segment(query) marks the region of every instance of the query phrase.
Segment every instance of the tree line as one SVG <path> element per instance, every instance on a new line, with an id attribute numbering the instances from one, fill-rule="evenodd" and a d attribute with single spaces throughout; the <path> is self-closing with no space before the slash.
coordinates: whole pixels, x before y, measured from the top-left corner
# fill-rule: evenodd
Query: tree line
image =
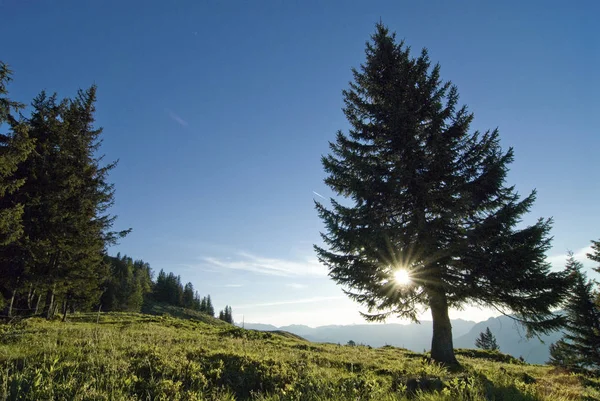
<path id="1" fill-rule="evenodd" d="M 114 185 L 108 181 L 108 173 L 117 166 L 117 162 L 105 162 L 99 151 L 102 129 L 95 126 L 96 85 L 80 91 L 72 98 L 59 99 L 57 95 L 43 91 L 33 99 L 28 117 L 23 116 L 25 105 L 10 99 L 8 89 L 12 74 L 7 65 L 0 61 L 0 308 L 3 316 L 24 315 L 40 315 L 50 319 L 60 312 L 65 316 L 68 311 L 87 310 L 100 307 L 104 310 L 139 311 L 148 299 L 196 310 L 215 316 L 210 295 L 201 298 L 190 283 L 183 285 L 179 276 L 161 271 L 154 282 L 150 265 L 123 255 L 108 256 L 107 249 L 131 232 L 131 229 L 114 230 L 115 217 L 109 211 L 114 202 Z"/>
<path id="2" fill-rule="evenodd" d="M 210 295 L 201 297 L 190 281 L 183 286 L 180 276 L 170 272 L 166 274 L 162 268 L 154 281 L 151 266 L 142 260 L 135 260 L 125 255 L 118 254 L 114 256 L 106 256 L 105 260 L 109 265 L 110 272 L 108 277 L 102 285 L 103 290 L 100 299 L 100 307 L 106 311 L 117 311 L 142 312 L 145 304 L 154 303 L 166 304 L 202 312 L 214 317 L 215 312 Z M 226 306 L 219 314 L 219 318 L 229 323 L 233 323 L 232 310 L 230 306 Z"/>

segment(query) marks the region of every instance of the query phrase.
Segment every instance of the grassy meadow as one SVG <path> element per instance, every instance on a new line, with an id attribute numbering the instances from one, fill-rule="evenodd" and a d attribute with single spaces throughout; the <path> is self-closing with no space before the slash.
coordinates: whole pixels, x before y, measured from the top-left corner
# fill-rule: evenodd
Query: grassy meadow
<path id="1" fill-rule="evenodd" d="M 176 311 L 162 310 L 163 315 L 116 313 L 94 314 L 75 314 L 66 322 L 29 319 L 0 326 L 0 400 L 255 400 L 259 401 L 326 400 L 523 400 L 600 400 L 600 379 L 563 372 L 547 366 L 525 364 L 509 356 L 485 351 L 459 350 L 458 357 L 462 367 L 452 371 L 430 362 L 426 356 L 395 347 L 372 348 L 363 346 L 312 343 L 285 332 L 258 332 L 235 327 L 204 315 L 195 317 L 180 311 L 181 318 L 172 316 Z"/>

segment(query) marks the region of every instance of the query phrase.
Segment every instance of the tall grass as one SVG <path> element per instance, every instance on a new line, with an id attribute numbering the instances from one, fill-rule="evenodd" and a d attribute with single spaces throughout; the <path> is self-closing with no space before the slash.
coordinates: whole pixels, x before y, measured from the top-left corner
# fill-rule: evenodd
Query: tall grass
<path id="1" fill-rule="evenodd" d="M 16 324 L 0 326 L 0 400 L 257 400 L 264 401 L 341 400 L 555 400 L 600 399 L 600 380 L 554 370 L 550 367 L 529 365 L 502 354 L 468 350 L 457 352 L 463 368 L 452 371 L 429 361 L 426 356 L 394 347 L 372 348 L 311 343 L 284 333 L 257 332 L 212 322 L 179 319 L 168 316 L 109 313 L 102 315 L 96 325 L 96 314 L 78 314 L 65 323 L 31 319 Z"/>

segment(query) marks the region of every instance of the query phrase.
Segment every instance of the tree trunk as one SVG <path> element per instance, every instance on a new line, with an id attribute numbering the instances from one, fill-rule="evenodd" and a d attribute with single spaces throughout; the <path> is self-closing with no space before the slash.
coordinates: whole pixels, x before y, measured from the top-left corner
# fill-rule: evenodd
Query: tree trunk
<path id="1" fill-rule="evenodd" d="M 28 293 L 27 298 L 27 309 L 31 310 L 32 308 L 32 301 L 35 293 L 33 289 L 33 285 L 31 284 L 30 284 Z"/>
<path id="2" fill-rule="evenodd" d="M 16 295 L 16 288 L 15 288 L 12 293 L 10 301 L 7 315 L 9 316 L 7 317 L 12 317 L 12 312 L 14 304 L 14 300 Z"/>
<path id="3" fill-rule="evenodd" d="M 39 307 L 42 295 L 40 292 L 37 297 L 36 305 L 35 306 L 34 315 L 37 315 L 39 310 Z"/>
<path id="4" fill-rule="evenodd" d="M 48 289 L 46 296 L 45 310 L 46 318 L 50 320 L 53 316 L 54 310 L 54 286 L 52 286 L 52 287 Z"/>
<path id="5" fill-rule="evenodd" d="M 458 363 L 454 355 L 452 333 L 452 328 L 448 312 L 448 305 L 445 293 L 434 290 L 429 292 L 430 304 L 433 322 L 433 333 L 431 351 L 431 358 L 435 361 L 447 365 L 457 365 Z"/>
<path id="6" fill-rule="evenodd" d="M 65 322 L 66 320 L 68 308 L 68 303 L 66 297 L 65 300 L 63 302 L 63 313 L 62 322 Z"/>

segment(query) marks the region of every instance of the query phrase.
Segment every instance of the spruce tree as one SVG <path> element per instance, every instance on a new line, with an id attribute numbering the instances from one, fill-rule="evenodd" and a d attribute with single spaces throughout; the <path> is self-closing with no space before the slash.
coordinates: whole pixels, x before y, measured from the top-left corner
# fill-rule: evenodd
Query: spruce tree
<path id="1" fill-rule="evenodd" d="M 549 345 L 549 351 L 550 357 L 547 363 L 550 365 L 564 368 L 573 371 L 579 370 L 578 365 L 578 356 L 574 354 L 566 342 L 562 339 L 554 343 Z"/>
<path id="2" fill-rule="evenodd" d="M 19 164 L 26 160 L 32 149 L 32 142 L 29 137 L 26 123 L 15 117 L 13 113 L 17 113 L 25 106 L 6 97 L 8 93 L 7 85 L 11 78 L 11 72 L 5 64 L 0 61 L 0 127 L 6 124 L 10 132 L 0 134 L 0 246 L 7 245 L 17 240 L 23 233 L 21 218 L 24 209 L 22 204 L 11 204 L 9 195 L 13 193 L 24 184 L 24 180 L 14 176 Z"/>
<path id="3" fill-rule="evenodd" d="M 109 171 L 117 164 L 101 165 L 102 155 L 98 155 L 101 130 L 94 127 L 96 88 L 92 87 L 72 99 L 58 100 L 56 95 L 48 96 L 43 92 L 32 102 L 32 115 L 27 121 L 30 137 L 35 140 L 35 149 L 31 156 L 17 168 L 16 176 L 25 182 L 13 195 L 15 202 L 23 204 L 23 238 L 16 246 L 1 249 L 2 255 L 8 255 L 19 262 L 28 273 L 27 280 L 37 291 L 46 291 L 45 311 L 46 317 L 52 317 L 61 302 L 65 313 L 69 304 L 88 305 L 98 301 L 101 292 L 100 286 L 108 274 L 108 265 L 103 261 L 108 247 L 129 231 L 111 232 L 115 217 L 107 212 L 113 202 L 114 188 L 107 180 Z"/>
<path id="4" fill-rule="evenodd" d="M 231 324 L 235 323 L 234 322 L 232 313 L 232 309 L 231 306 L 226 306 L 226 313 L 225 317 L 227 322 Z"/>
<path id="5" fill-rule="evenodd" d="M 153 284 L 152 279 L 153 273 L 150 265 L 142 260 L 135 260 L 133 264 L 134 270 L 135 275 L 144 297 L 152 292 L 152 288 Z"/>
<path id="6" fill-rule="evenodd" d="M 196 291 L 195 290 L 194 296 L 193 305 L 192 309 L 199 311 L 201 311 L 201 301 L 199 293 Z"/>
<path id="7" fill-rule="evenodd" d="M 66 213 L 62 208 L 62 200 L 66 198 L 66 178 L 62 175 L 66 164 L 59 162 L 62 149 L 60 138 L 64 138 L 64 125 L 61 125 L 60 117 L 66 106 L 66 102 L 58 104 L 55 96 L 48 98 L 43 93 L 32 102 L 33 113 L 27 122 L 29 135 L 35 142 L 35 147 L 29 158 L 18 166 L 15 174 L 24 184 L 10 196 L 11 202 L 23 204 L 22 220 L 24 235 L 20 240 L 0 250 L 3 264 L 10 263 L 13 267 L 27 274 L 21 276 L 21 281 L 13 283 L 13 292 L 24 289 L 24 285 L 33 285 L 37 293 L 46 292 L 45 307 L 47 316 L 53 315 L 56 306 L 54 297 L 57 278 L 66 276 L 58 260 L 62 243 L 61 239 L 65 230 L 64 218 Z"/>
<path id="8" fill-rule="evenodd" d="M 592 252 L 587 254 L 587 257 L 591 260 L 596 262 L 599 264 L 593 269 L 597 272 L 600 273 L 600 240 L 598 241 L 592 241 L 592 246 L 591 244 Z"/>
<path id="9" fill-rule="evenodd" d="M 16 174 L 19 165 L 27 159 L 33 147 L 33 141 L 29 138 L 27 124 L 21 119 L 15 117 L 14 113 L 18 113 L 23 107 L 23 105 L 8 98 L 7 84 L 11 79 L 11 72 L 6 64 L 0 61 L 0 128 L 8 127 L 8 132 L 4 133 L 0 132 L 0 275 L 2 279 L 0 286 L 0 310 L 2 306 L 4 296 L 9 299 L 7 312 L 10 317 L 12 313 L 12 307 L 18 286 L 25 278 L 26 273 L 24 264 L 20 263 L 13 251 L 1 252 L 2 249 L 10 248 L 23 234 L 22 217 L 24 205 L 12 196 L 25 182 L 24 178 L 19 178 Z"/>
<path id="10" fill-rule="evenodd" d="M 573 285 L 564 309 L 566 314 L 566 331 L 560 342 L 555 345 L 551 357 L 550 363 L 557 365 L 562 363 L 564 367 L 576 370 L 589 369 L 600 371 L 600 308 L 596 302 L 597 295 L 594 291 L 594 285 L 592 281 L 587 279 L 586 274 L 582 271 L 583 265 L 570 253 L 567 263 L 567 269 L 571 275 Z"/>
<path id="11" fill-rule="evenodd" d="M 215 314 L 214 307 L 213 307 L 210 295 L 207 295 L 206 300 L 206 313 L 209 315 L 214 317 Z"/>
<path id="12" fill-rule="evenodd" d="M 152 295 L 155 301 L 160 302 L 166 302 L 167 297 L 166 294 L 167 290 L 166 289 L 166 274 L 162 268 L 158 274 L 156 282 L 153 287 Z"/>
<path id="13" fill-rule="evenodd" d="M 194 288 L 191 282 L 188 282 L 185 286 L 183 291 L 182 298 L 183 307 L 190 309 L 193 309 L 194 303 Z"/>
<path id="14" fill-rule="evenodd" d="M 391 315 L 416 320 L 421 307 L 430 308 L 433 317 L 432 359 L 447 364 L 456 364 L 448 308 L 472 304 L 494 307 L 526 324 L 530 334 L 544 333 L 561 326 L 562 318 L 552 313 L 566 295 L 567 281 L 565 272 L 551 272 L 545 254 L 550 246 L 551 221 L 542 219 L 526 227 L 516 227 L 534 203 L 535 191 L 521 199 L 513 187 L 504 185 L 509 165 L 513 160 L 513 150 L 502 151 L 498 131 L 470 132 L 473 116 L 464 106 L 459 108 L 457 87 L 441 80 L 439 64 L 432 67 L 426 49 L 417 57 L 412 57 L 409 49 L 380 23 L 366 48 L 366 62 L 357 70 L 353 70 L 354 79 L 343 93 L 345 105 L 344 112 L 350 125 L 349 134 L 339 131 L 322 163 L 326 174 L 325 182 L 342 200 L 331 199 L 331 207 L 315 201 L 318 214 L 325 224 L 324 246 L 314 245 L 319 259 L 328 268 L 330 277 L 342 286 L 347 296 L 368 308 L 363 315 L 369 321 L 382 321 Z M 394 279 L 402 269 L 411 281 L 408 285 Z"/>
<path id="15" fill-rule="evenodd" d="M 500 350 L 495 337 L 489 328 L 490 327 L 486 327 L 486 331 L 480 333 L 479 337 L 476 339 L 475 343 L 476 347 L 481 349 L 493 351 Z"/>
<path id="16" fill-rule="evenodd" d="M 231 307 L 226 305 L 224 309 L 219 312 L 219 319 L 231 324 L 233 324 L 234 323 L 232 315 L 232 311 Z"/>
<path id="17" fill-rule="evenodd" d="M 157 282 L 154 287 L 153 294 L 154 299 L 159 302 L 163 302 L 175 306 L 184 306 L 183 301 L 184 288 L 183 287 L 180 276 L 176 276 L 174 273 L 170 272 L 167 274 L 162 270 L 158 274 Z"/>

